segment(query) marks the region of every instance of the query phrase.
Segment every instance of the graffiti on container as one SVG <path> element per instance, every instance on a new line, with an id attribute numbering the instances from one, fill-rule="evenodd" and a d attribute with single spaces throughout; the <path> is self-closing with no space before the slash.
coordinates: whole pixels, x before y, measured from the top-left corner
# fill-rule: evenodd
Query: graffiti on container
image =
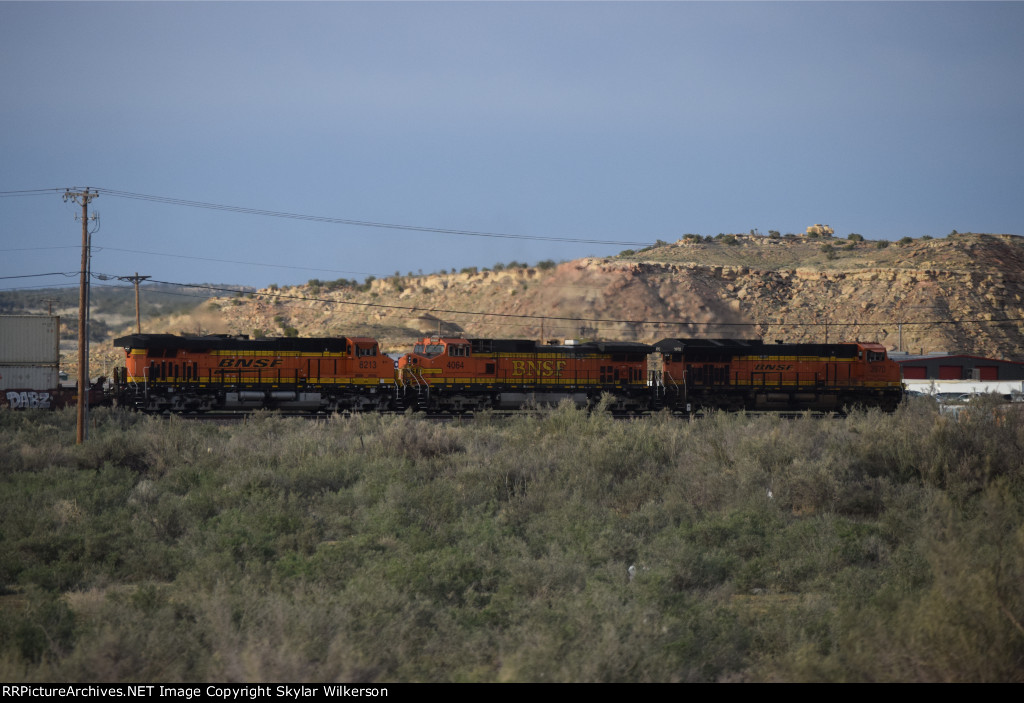
<path id="1" fill-rule="evenodd" d="M 11 409 L 49 409 L 51 406 L 51 394 L 47 392 L 27 391 L 7 391 L 6 394 L 7 403 Z"/>

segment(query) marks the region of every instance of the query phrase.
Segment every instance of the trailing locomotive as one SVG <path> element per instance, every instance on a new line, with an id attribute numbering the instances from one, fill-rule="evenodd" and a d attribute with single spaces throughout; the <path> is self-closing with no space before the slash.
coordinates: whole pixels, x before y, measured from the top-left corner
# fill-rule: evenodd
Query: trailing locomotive
<path id="1" fill-rule="evenodd" d="M 616 397 L 612 409 L 619 412 L 640 412 L 650 408 L 651 396 L 647 373 L 647 358 L 653 348 L 645 344 L 622 342 L 553 343 L 543 344 L 529 340 L 505 340 L 428 337 L 415 345 L 412 351 L 398 360 L 399 382 L 415 399 L 415 407 L 430 410 L 456 412 L 489 408 L 515 409 L 529 403 L 552 404 L 568 399 L 581 406 L 595 404 L 602 394 L 609 393 Z"/>
<path id="2" fill-rule="evenodd" d="M 665 339 L 654 345 L 662 360 L 662 394 L 666 406 L 675 410 L 690 411 L 706 408 L 729 410 L 837 410 L 856 405 L 894 410 L 903 397 L 900 365 L 889 359 L 883 345 L 872 343 L 809 344 L 765 344 L 759 340 L 697 339 Z"/>
<path id="3" fill-rule="evenodd" d="M 426 337 L 396 362 L 382 353 L 376 339 L 359 337 L 252 339 L 222 335 L 199 337 L 135 334 L 114 341 L 126 351 L 126 367 L 115 373 L 115 390 L 120 402 L 146 411 L 171 412 L 267 408 L 313 412 L 415 410 L 458 413 L 489 409 L 517 409 L 529 404 L 554 404 L 567 399 L 581 406 L 594 406 L 604 395 L 613 398 L 608 408 L 617 413 L 636 413 L 667 408 L 677 413 L 704 410 L 837 410 L 854 405 L 894 409 L 903 395 L 900 371 L 881 345 L 868 343 L 818 344 L 765 344 L 759 340 L 667 339 L 653 345 L 626 342 L 540 343 L 530 340 Z"/>

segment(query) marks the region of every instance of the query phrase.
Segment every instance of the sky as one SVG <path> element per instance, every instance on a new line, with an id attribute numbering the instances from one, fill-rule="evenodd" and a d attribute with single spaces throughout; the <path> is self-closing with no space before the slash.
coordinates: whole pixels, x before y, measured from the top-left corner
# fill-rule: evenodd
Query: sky
<path id="1" fill-rule="evenodd" d="M 605 256 L 688 233 L 795 232 L 819 222 L 872 239 L 947 235 L 951 230 L 1024 234 L 1024 2 L 558 2 L 66 3 L 2 1 L 0 19 L 0 290 L 77 282 L 76 277 L 35 275 L 79 271 L 82 208 L 63 200 L 64 190 L 98 189 L 89 211 L 101 216 L 93 240 L 93 273 L 111 276 L 148 275 L 154 280 L 260 286 L 490 266 L 502 262 Z"/>

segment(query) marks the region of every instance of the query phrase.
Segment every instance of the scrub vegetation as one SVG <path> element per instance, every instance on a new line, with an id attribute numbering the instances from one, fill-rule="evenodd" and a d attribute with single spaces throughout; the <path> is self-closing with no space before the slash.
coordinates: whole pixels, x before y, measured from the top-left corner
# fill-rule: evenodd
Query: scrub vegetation
<path id="1" fill-rule="evenodd" d="M 261 413 L 243 424 L 220 425 L 105 411 L 93 412 L 90 440 L 74 445 L 74 412 L 0 414 L 0 679 L 7 681 L 1019 681 L 1024 679 L 1024 422 L 979 400 L 955 418 L 942 416 L 928 399 L 913 399 L 892 415 L 859 411 L 842 420 L 718 414 L 689 422 L 663 415 L 627 422 L 566 405 L 503 421 L 486 415 L 464 423 L 435 424 L 413 415 L 340 417 L 314 422 Z"/>

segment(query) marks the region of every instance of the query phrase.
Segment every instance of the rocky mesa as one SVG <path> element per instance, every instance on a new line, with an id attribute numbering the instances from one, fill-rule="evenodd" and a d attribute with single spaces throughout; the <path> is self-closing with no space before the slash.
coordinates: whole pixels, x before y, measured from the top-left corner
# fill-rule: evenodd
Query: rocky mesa
<path id="1" fill-rule="evenodd" d="M 954 233 L 948 236 L 886 242 L 798 236 L 722 235 L 713 238 L 687 235 L 678 241 L 610 257 L 582 259 L 537 267 L 514 265 L 421 275 L 398 275 L 361 284 L 353 281 L 312 281 L 306 286 L 263 289 L 255 293 L 215 299 L 206 304 L 202 322 L 163 320 L 150 327 L 152 331 L 219 332 L 255 335 L 361 335 L 379 337 L 387 350 L 400 351 L 425 334 L 548 339 L 612 339 L 649 342 L 668 337 L 761 337 L 767 340 L 802 341 L 865 340 L 916 353 L 946 351 L 1022 360 L 1021 343 L 1024 327 L 1024 236 Z"/>

